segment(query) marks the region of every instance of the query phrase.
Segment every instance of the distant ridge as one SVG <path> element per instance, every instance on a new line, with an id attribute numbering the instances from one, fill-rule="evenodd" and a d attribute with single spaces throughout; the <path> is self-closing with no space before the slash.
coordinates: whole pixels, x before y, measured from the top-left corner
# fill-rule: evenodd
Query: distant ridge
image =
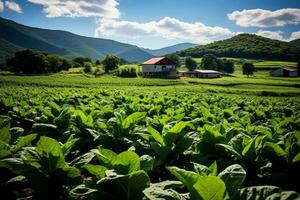
<path id="1" fill-rule="evenodd" d="M 143 50 L 155 56 L 160 56 L 172 53 L 178 51 L 179 51 L 190 48 L 197 46 L 197 44 L 191 43 L 180 43 L 175 45 L 174 45 L 158 49 L 150 49 L 144 48 Z"/>
<path id="2" fill-rule="evenodd" d="M 112 40 L 80 36 L 66 31 L 42 29 L 22 25 L 10 20 L 5 19 L 0 17 L 0 63 L 6 61 L 4 60 L 18 50 L 28 48 L 55 54 L 61 55 L 65 57 L 69 57 L 84 56 L 92 58 L 93 60 L 102 59 L 108 54 L 113 54 L 121 57 L 129 61 L 144 61 L 152 57 L 152 55 L 133 45 L 123 43 Z"/>
<path id="3" fill-rule="evenodd" d="M 181 51 L 176 53 L 181 56 L 186 56 L 201 57 L 205 54 L 210 53 L 214 54 L 220 57 L 227 57 L 246 58 L 261 59 L 280 60 L 295 61 L 300 60 L 300 46 L 297 46 L 290 43 L 258 36 L 254 34 L 240 34 L 238 35 L 226 40 L 214 42 L 210 44 L 205 45 L 201 45 Z"/>

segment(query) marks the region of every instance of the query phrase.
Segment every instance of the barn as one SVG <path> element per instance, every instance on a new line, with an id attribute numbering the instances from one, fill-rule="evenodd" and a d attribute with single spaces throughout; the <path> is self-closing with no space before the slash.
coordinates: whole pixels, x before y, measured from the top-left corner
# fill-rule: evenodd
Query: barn
<path id="1" fill-rule="evenodd" d="M 196 70 L 192 71 L 179 71 L 178 74 L 180 76 L 189 77 L 206 78 L 219 78 L 220 76 L 220 72 L 213 70 Z"/>
<path id="2" fill-rule="evenodd" d="M 144 77 L 175 77 L 177 76 L 176 72 L 175 63 L 171 60 L 165 57 L 159 57 L 155 58 L 152 58 L 142 64 L 142 67 L 141 71 Z"/>
<path id="3" fill-rule="evenodd" d="M 298 69 L 291 67 L 282 67 L 280 68 L 275 70 L 271 72 L 271 76 L 278 77 L 297 77 L 299 72 L 298 73 Z"/>

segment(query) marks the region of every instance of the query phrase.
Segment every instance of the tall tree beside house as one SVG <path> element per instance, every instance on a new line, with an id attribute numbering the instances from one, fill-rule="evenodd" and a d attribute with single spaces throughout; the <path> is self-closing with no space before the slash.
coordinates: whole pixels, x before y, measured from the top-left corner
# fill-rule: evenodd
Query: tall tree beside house
<path id="1" fill-rule="evenodd" d="M 103 61 L 101 62 L 103 63 L 105 72 L 108 73 L 110 71 L 118 68 L 118 65 L 120 60 L 117 56 L 113 55 L 107 55 Z"/>
<path id="2" fill-rule="evenodd" d="M 191 57 L 186 57 L 185 61 L 185 65 L 188 70 L 191 71 L 195 70 L 197 68 L 197 64 L 195 60 Z"/>
<path id="3" fill-rule="evenodd" d="M 201 64 L 202 65 L 200 65 L 202 69 L 211 70 L 218 70 L 218 60 L 216 56 L 212 54 L 206 54 L 202 57 Z"/>
<path id="4" fill-rule="evenodd" d="M 249 78 L 249 75 L 253 75 L 254 73 L 254 65 L 251 63 L 244 63 L 242 67 L 243 73 L 243 74 L 248 76 Z"/>
<path id="5" fill-rule="evenodd" d="M 179 68 L 181 64 L 180 61 L 180 57 L 178 55 L 174 54 L 170 54 L 166 55 L 166 57 L 175 63 L 175 67 L 178 68 Z"/>

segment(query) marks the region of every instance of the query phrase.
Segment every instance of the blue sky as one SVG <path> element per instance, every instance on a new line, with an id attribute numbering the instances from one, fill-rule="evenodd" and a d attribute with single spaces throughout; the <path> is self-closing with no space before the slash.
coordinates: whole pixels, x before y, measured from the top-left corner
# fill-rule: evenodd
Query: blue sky
<path id="1" fill-rule="evenodd" d="M 81 35 L 93 37 L 98 37 L 112 39 L 148 48 L 158 48 L 183 42 L 191 42 L 201 44 L 209 43 L 214 41 L 231 37 L 239 33 L 244 32 L 253 33 L 274 39 L 285 40 L 300 38 L 300 0 L 184 0 L 82 0 L 0 0 L 0 16 L 30 26 L 52 29 L 65 30 Z"/>

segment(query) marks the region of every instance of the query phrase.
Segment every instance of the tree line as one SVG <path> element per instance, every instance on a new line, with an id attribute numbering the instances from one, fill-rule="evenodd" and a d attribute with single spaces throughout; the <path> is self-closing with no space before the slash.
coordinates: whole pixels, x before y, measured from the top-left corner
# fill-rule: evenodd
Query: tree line
<path id="1" fill-rule="evenodd" d="M 105 72 L 107 73 L 114 70 L 118 68 L 119 65 L 128 64 L 126 60 L 113 55 L 107 55 L 102 61 L 98 60 L 94 63 L 89 57 L 77 57 L 73 59 L 66 59 L 58 55 L 54 55 L 47 53 L 28 49 L 22 50 L 15 53 L 14 57 L 10 58 L 6 60 L 6 68 L 12 72 L 28 74 L 36 74 L 55 73 L 63 70 L 67 70 L 71 68 L 82 67 L 84 72 L 88 73 L 92 72 L 92 68 L 95 66 L 102 65 Z"/>

